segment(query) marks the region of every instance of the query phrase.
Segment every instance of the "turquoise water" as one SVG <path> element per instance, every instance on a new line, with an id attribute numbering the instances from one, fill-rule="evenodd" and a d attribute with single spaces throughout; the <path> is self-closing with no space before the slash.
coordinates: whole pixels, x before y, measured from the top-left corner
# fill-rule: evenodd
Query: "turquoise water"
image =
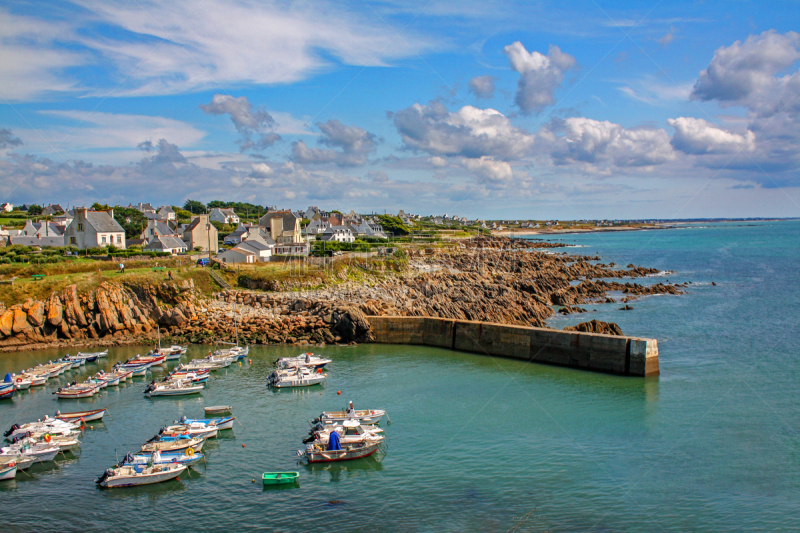
<path id="1" fill-rule="evenodd" d="M 662 376 L 646 379 L 618 377 L 422 347 L 390 346 L 326 347 L 322 352 L 332 358 L 327 386 L 295 391 L 267 391 L 263 384 L 273 359 L 296 352 L 286 347 L 253 347 L 250 363 L 217 374 L 201 398 L 145 399 L 143 379 L 89 400 L 67 402 L 50 395 L 57 382 L 0 404 L 0 429 L 62 410 L 108 407 L 107 421 L 85 432 L 81 457 L 34 468 L 10 482 L 0 482 L 0 504 L 10 531 L 186 531 L 510 531 L 775 531 L 796 529 L 800 504 L 800 449 L 796 427 L 800 408 L 796 341 L 798 309 L 800 222 L 715 224 L 693 229 L 563 236 L 558 238 L 586 247 L 569 251 L 600 255 L 605 262 L 630 263 L 677 271 L 665 279 L 692 282 L 686 295 L 649 297 L 631 303 L 634 311 L 618 311 L 623 304 L 585 305 L 592 313 L 551 319 L 556 328 L 592 318 L 617 322 L 626 333 L 658 338 Z M 100 490 L 93 481 L 103 470 L 180 415 L 201 416 L 203 405 L 230 404 L 240 421 L 229 434 L 206 445 L 207 463 L 179 481 L 132 489 Z M 295 453 L 308 429 L 307 421 L 324 409 L 342 408 L 351 398 L 358 408 L 386 407 L 393 424 L 384 424 L 388 443 L 383 457 L 315 467 L 298 465 Z M 296 469 L 302 474 L 297 488 L 264 490 L 258 481 L 263 471 Z M 14 370 L 68 352 L 60 351 L 1 355 L 0 372 Z M 135 354 L 137 348 L 117 348 L 99 365 L 89 365 L 76 378 Z M 203 354 L 205 347 L 192 347 L 189 356 Z"/>

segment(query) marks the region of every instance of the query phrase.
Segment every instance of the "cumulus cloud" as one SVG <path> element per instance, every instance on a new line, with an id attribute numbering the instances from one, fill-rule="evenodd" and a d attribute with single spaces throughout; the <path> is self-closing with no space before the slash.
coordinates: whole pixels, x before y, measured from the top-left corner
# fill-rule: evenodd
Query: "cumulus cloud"
<path id="1" fill-rule="evenodd" d="M 676 129 L 671 142 L 674 148 L 688 154 L 711 154 L 734 153 L 742 151 L 753 151 L 755 147 L 755 134 L 749 130 L 743 135 L 729 132 L 702 119 L 683 117 L 667 120 L 668 125 Z"/>
<path id="2" fill-rule="evenodd" d="M 156 149 L 157 153 L 153 156 L 141 160 L 140 164 L 144 166 L 161 165 L 172 163 L 187 163 L 186 159 L 180 151 L 177 145 L 169 143 L 164 139 L 160 139 L 157 145 L 154 146 L 150 140 L 139 143 L 138 147 L 147 153 Z"/>
<path id="3" fill-rule="evenodd" d="M 385 172 L 377 170 L 370 170 L 367 174 L 367 178 L 372 181 L 382 183 L 389 181 L 389 176 Z"/>
<path id="4" fill-rule="evenodd" d="M 577 162 L 583 162 L 596 166 L 612 164 L 617 167 L 644 167 L 658 165 L 674 160 L 676 156 L 672 147 L 669 136 L 665 130 L 645 127 L 627 129 L 618 124 L 581 117 L 573 117 L 565 119 L 554 119 L 539 132 L 544 144 L 549 146 L 550 154 L 557 164 L 567 164 Z"/>
<path id="5" fill-rule="evenodd" d="M 476 174 L 480 177 L 493 182 L 507 182 L 513 177 L 513 173 L 510 163 L 503 161 L 497 161 L 489 157 L 484 156 L 480 158 L 464 158 L 459 162 L 462 166 Z"/>
<path id="6" fill-rule="evenodd" d="M 519 41 L 504 47 L 504 52 L 509 58 L 512 69 L 520 74 L 515 101 L 516 105 L 526 114 L 541 112 L 546 107 L 555 104 L 555 92 L 561 85 L 567 72 L 577 67 L 575 57 L 562 52 L 558 46 L 551 45 L 546 56 L 536 51 L 528 52 Z"/>
<path id="7" fill-rule="evenodd" d="M 492 98 L 494 94 L 495 88 L 494 77 L 486 74 L 485 76 L 473 77 L 469 82 L 468 86 L 470 91 L 478 98 Z"/>
<path id="8" fill-rule="evenodd" d="M 482 109 L 471 106 L 465 106 L 452 114 L 440 101 L 432 101 L 427 105 L 415 104 L 396 113 L 393 118 L 395 126 L 402 137 L 405 148 L 412 150 L 425 152 L 433 156 L 461 156 L 471 158 L 479 158 L 489 156 L 499 160 L 519 159 L 529 153 L 536 136 L 513 126 L 508 118 L 494 109 Z"/>
<path id="9" fill-rule="evenodd" d="M 8 147 L 13 147 L 22 145 L 24 143 L 18 137 L 14 136 L 11 130 L 4 128 L 0 128 L 0 149 L 4 149 Z"/>
<path id="10" fill-rule="evenodd" d="M 205 113 L 215 115 L 228 114 L 242 138 L 236 143 L 240 145 L 240 151 L 252 150 L 260 151 L 273 145 L 277 141 L 281 139 L 280 135 L 272 131 L 275 125 L 275 120 L 262 106 L 255 108 L 245 96 L 235 98 L 229 95 L 215 94 L 209 104 L 204 104 L 199 106 Z"/>
<path id="11" fill-rule="evenodd" d="M 717 49 L 709 66 L 701 72 L 691 94 L 692 99 L 707 101 L 715 100 L 724 105 L 744 105 L 760 116 L 768 116 L 782 109 L 787 111 L 800 109 L 800 103 L 793 99 L 800 87 L 800 76 L 796 73 L 781 77 L 777 74 L 795 64 L 800 57 L 800 34 L 792 31 L 781 35 L 772 29 L 759 35 L 751 35 L 744 42 L 736 41 L 730 46 Z"/>
<path id="12" fill-rule="evenodd" d="M 375 151 L 377 140 L 375 135 L 359 127 L 343 125 L 339 120 L 329 120 L 323 123 L 316 124 L 322 133 L 317 142 L 330 148 L 310 148 L 302 140 L 292 144 L 292 158 L 299 163 L 321 164 L 332 163 L 343 167 L 364 165 L 368 156 Z"/>

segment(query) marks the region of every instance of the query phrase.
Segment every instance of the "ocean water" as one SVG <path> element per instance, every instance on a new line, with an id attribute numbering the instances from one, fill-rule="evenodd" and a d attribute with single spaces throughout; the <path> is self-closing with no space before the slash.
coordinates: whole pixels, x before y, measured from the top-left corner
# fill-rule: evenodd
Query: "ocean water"
<path id="1" fill-rule="evenodd" d="M 58 382 L 0 403 L 0 429 L 62 410 L 108 407 L 107 420 L 85 431 L 81 455 L 34 468 L 0 485 L 5 530 L 16 531 L 641 531 L 796 531 L 800 512 L 800 445 L 798 433 L 800 365 L 797 354 L 800 276 L 800 222 L 694 224 L 685 229 L 561 236 L 555 238 L 581 246 L 568 252 L 598 255 L 621 266 L 631 263 L 675 272 L 641 282 L 692 282 L 684 296 L 650 296 L 631 303 L 633 311 L 620 311 L 621 304 L 584 305 L 591 313 L 553 318 L 550 325 L 559 327 L 594 318 L 618 323 L 625 333 L 659 339 L 661 376 L 646 379 L 619 377 L 424 347 L 374 345 L 316 348 L 332 359 L 327 385 L 293 391 L 270 391 L 264 385 L 272 360 L 298 351 L 288 347 L 252 347 L 252 361 L 217 374 L 200 397 L 145 399 L 145 378 L 79 402 L 58 400 L 51 394 Z M 94 479 L 126 452 L 135 450 L 162 426 L 184 415 L 202 416 L 202 405 L 230 404 L 239 421 L 229 433 L 206 445 L 207 460 L 190 475 L 161 485 L 111 490 L 95 488 Z M 295 454 L 308 430 L 308 421 L 323 410 L 342 408 L 351 399 L 358 408 L 382 407 L 388 409 L 387 444 L 380 457 L 319 466 L 299 465 Z M 4 374 L 69 351 L 0 354 L 0 371 Z M 262 471 L 298 470 L 301 478 L 298 487 L 264 490 L 259 482 Z M 78 379 L 146 348 L 113 348 L 107 359 L 65 377 Z M 188 357 L 204 354 L 207 347 L 192 346 Z"/>

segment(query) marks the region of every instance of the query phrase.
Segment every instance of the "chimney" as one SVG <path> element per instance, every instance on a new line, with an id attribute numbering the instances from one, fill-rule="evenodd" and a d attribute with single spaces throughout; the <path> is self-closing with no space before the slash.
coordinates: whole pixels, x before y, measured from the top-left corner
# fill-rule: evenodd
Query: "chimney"
<path id="1" fill-rule="evenodd" d="M 75 214 L 76 218 L 78 218 L 79 214 L 82 219 L 86 219 L 88 210 L 86 207 L 76 207 L 75 210 Z"/>
<path id="2" fill-rule="evenodd" d="M 109 214 L 112 219 L 114 218 L 114 212 L 113 208 L 110 208 L 108 211 Z"/>

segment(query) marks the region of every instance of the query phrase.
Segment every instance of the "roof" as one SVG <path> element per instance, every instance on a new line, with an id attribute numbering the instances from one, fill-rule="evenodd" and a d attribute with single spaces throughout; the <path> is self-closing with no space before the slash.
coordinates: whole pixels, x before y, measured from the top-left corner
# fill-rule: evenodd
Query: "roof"
<path id="1" fill-rule="evenodd" d="M 150 241 L 143 249 L 188 249 L 186 243 L 176 236 L 170 235 L 163 235 L 159 236 L 154 236 Z"/>
<path id="2" fill-rule="evenodd" d="M 164 219 L 164 215 L 158 213 L 147 211 L 144 214 L 145 218 L 149 220 L 162 220 Z"/>
<path id="3" fill-rule="evenodd" d="M 255 255 L 255 253 L 249 250 L 243 249 L 236 247 L 235 248 L 231 248 L 231 249 L 218 252 L 218 256 L 223 254 L 232 252 L 241 254 L 242 255 Z"/>
<path id="4" fill-rule="evenodd" d="M 48 247 L 64 247 L 64 240 L 63 236 L 48 236 L 39 238 L 30 236 L 13 236 L 9 236 L 9 243 L 13 245 L 35 246 Z"/>
<path id="5" fill-rule="evenodd" d="M 252 241 L 248 240 L 244 241 L 235 247 L 236 248 L 250 249 L 255 252 L 269 250 L 272 248 L 268 245 L 256 240 Z"/>
<path id="6" fill-rule="evenodd" d="M 124 233 L 124 230 L 118 222 L 106 211 L 87 211 L 86 217 L 87 222 L 98 232 L 119 232 Z"/>
<path id="7" fill-rule="evenodd" d="M 160 215 L 163 211 L 163 214 L 171 213 L 175 213 L 175 212 L 171 206 L 166 205 L 161 207 L 158 211 Z"/>

